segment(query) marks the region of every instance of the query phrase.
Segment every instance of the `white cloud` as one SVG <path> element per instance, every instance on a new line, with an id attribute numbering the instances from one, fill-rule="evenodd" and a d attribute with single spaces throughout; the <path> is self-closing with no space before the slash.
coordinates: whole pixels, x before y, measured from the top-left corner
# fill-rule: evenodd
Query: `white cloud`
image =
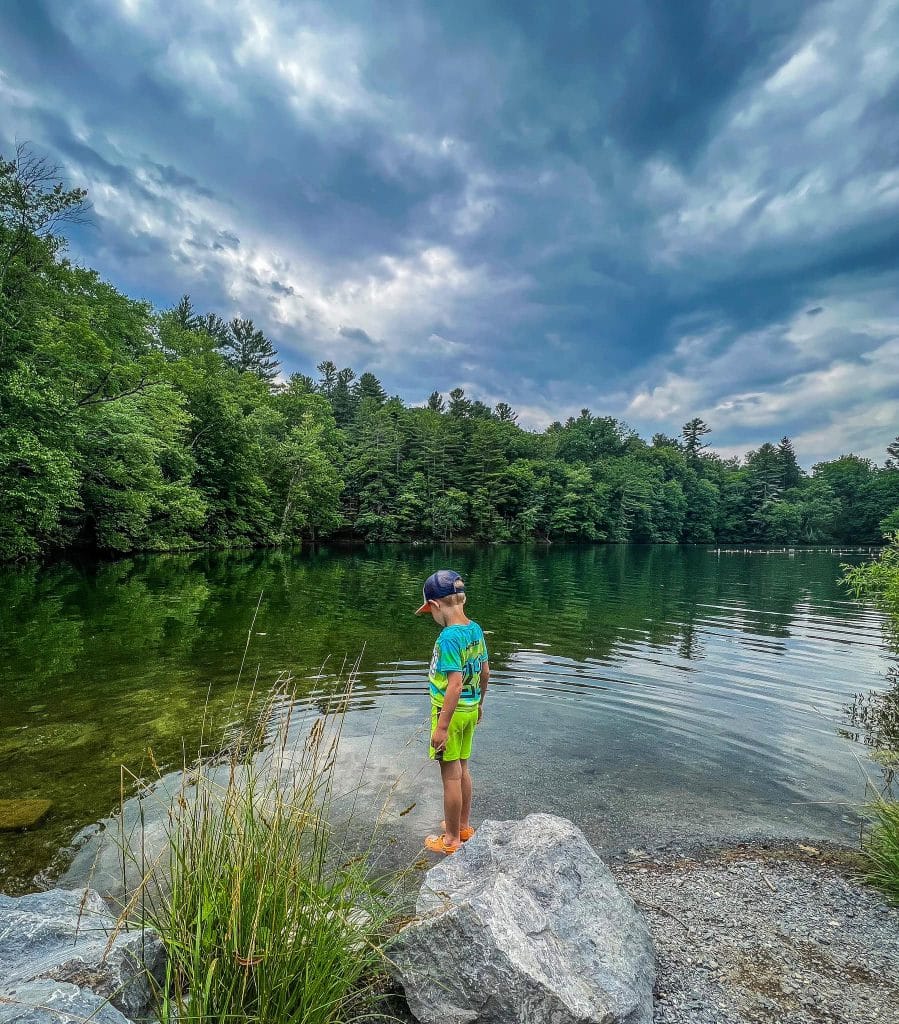
<path id="1" fill-rule="evenodd" d="M 746 438 L 738 444 L 724 444 L 721 449 L 725 454 L 741 453 L 786 431 L 794 435 L 797 450 L 806 465 L 848 450 L 882 461 L 885 444 L 894 436 L 899 418 L 899 300 L 894 276 L 876 288 L 851 294 L 844 283 L 822 291 L 815 300 L 801 303 L 791 317 L 755 332 L 740 332 L 725 322 L 678 339 L 670 354 L 660 358 L 631 396 L 624 411 L 648 433 L 658 429 L 669 430 L 696 414 L 711 424 L 717 436 Z"/>
<path id="2" fill-rule="evenodd" d="M 884 42 L 899 38 L 899 4 L 862 4 L 833 0 L 810 11 L 779 68 L 765 79 L 749 82 L 733 97 L 723 122 L 687 178 L 662 158 L 654 157 L 642 168 L 641 183 L 654 219 L 651 255 L 657 264 L 713 279 L 735 274 L 744 262 L 816 259 L 817 248 L 856 226 L 899 215 L 899 172 L 885 162 L 881 118 L 866 118 L 867 110 L 899 86 L 899 49 Z"/>

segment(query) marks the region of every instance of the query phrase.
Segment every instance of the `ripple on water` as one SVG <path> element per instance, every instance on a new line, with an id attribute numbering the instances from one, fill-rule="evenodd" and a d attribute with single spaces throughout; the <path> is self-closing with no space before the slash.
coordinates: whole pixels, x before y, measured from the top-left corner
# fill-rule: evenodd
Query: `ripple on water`
<path id="1" fill-rule="evenodd" d="M 118 797 L 120 763 L 139 773 L 147 766 L 147 746 L 163 769 L 177 766 L 200 741 L 252 714 L 272 680 L 286 671 L 298 682 L 300 708 L 317 715 L 359 658 L 357 684 L 348 704 L 348 728 L 381 780 L 400 771 L 417 779 L 411 793 L 429 808 L 395 820 L 399 850 L 413 844 L 438 800 L 436 775 L 424 757 L 428 715 L 424 680 L 435 627 L 410 615 L 426 572 L 449 557 L 467 579 L 471 612 L 486 628 L 491 652 L 491 692 L 476 749 L 479 813 L 503 818 L 542 808 L 574 817 L 600 845 L 640 844 L 681 831 L 759 831 L 846 836 L 865 785 L 854 756 L 861 750 L 840 733 L 845 706 L 855 693 L 879 686 L 888 663 L 876 613 L 847 599 L 835 581 L 845 555 L 807 552 L 753 557 L 671 548 L 508 549 L 452 553 L 399 550 L 329 554 L 263 553 L 152 557 L 102 565 L 8 572 L 0 657 L 2 795 L 50 796 L 57 809 L 42 831 L 13 844 L 0 838 L 0 887 L 44 867 L 79 828 L 108 814 Z M 241 680 L 236 680 L 259 593 L 262 597 Z M 362 740 L 376 729 L 374 747 Z"/>

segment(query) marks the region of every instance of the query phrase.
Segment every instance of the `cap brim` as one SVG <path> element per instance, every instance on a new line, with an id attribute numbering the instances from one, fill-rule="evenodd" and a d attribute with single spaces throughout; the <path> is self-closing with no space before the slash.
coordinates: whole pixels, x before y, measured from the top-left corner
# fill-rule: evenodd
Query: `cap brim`
<path id="1" fill-rule="evenodd" d="M 415 611 L 414 615 L 419 615 L 424 613 L 430 610 L 430 601 L 426 601 Z"/>

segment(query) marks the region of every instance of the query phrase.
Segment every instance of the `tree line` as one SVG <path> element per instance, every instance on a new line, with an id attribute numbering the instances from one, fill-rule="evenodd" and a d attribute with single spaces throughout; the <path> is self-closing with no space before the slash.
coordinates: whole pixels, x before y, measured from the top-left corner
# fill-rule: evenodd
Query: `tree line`
<path id="1" fill-rule="evenodd" d="M 208 546 L 271 545 L 340 535 L 374 541 L 431 540 L 758 543 L 875 542 L 899 525 L 899 438 L 888 447 L 884 466 L 850 454 L 803 471 L 789 438 L 764 444 L 741 459 L 722 459 L 708 448 L 709 425 L 694 417 L 676 437 L 657 434 L 648 442 L 613 417 L 583 412 L 538 432 L 523 429 L 507 402 L 491 408 L 458 388 L 433 392 L 422 407 L 388 396 L 376 376 L 322 361 L 314 377 L 295 373 L 283 381 L 276 348 L 252 320 L 196 310 L 188 295 L 167 311 L 123 295 L 92 270 L 73 264 L 65 255 L 64 225 L 85 216 L 86 193 L 62 185 L 55 168 L 23 146 L 9 160 L 0 160 L 0 559 L 14 559 L 82 548 L 112 553 Z"/>

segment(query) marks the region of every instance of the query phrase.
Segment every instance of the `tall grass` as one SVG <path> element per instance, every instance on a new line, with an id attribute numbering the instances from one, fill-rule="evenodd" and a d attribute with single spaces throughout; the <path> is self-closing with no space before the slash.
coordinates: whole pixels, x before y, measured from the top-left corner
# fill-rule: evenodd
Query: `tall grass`
<path id="1" fill-rule="evenodd" d="M 890 672 L 894 684 L 885 692 L 857 696 L 851 708 L 852 717 L 866 727 L 873 749 L 873 757 L 883 768 L 884 788 L 865 808 L 870 822 L 861 843 L 866 862 L 866 878 L 882 889 L 891 901 L 899 905 L 899 801 L 893 798 L 894 781 L 899 760 L 899 686 L 895 673 Z M 857 566 L 843 565 L 843 581 L 856 598 L 873 599 L 888 614 L 888 643 L 899 652 L 899 532 L 887 537 L 887 544 L 876 558 Z"/>
<path id="2" fill-rule="evenodd" d="M 899 801 L 880 798 L 867 807 L 872 821 L 863 842 L 863 850 L 865 854 L 867 867 L 866 876 L 868 881 L 882 889 L 892 902 L 899 905 Z"/>
<path id="3" fill-rule="evenodd" d="M 167 814 L 167 849 L 147 872 L 125 911 L 158 931 L 168 952 L 167 981 L 160 995 L 161 1021 L 246 1022 L 324 1024 L 363 1019 L 373 1014 L 379 980 L 384 972 L 383 946 L 398 902 L 386 884 L 376 879 L 371 862 L 378 824 L 372 825 L 362 846 L 349 855 L 340 841 L 348 829 L 335 825 L 336 808 L 347 803 L 349 794 L 335 792 L 335 773 L 347 693 L 325 710 L 295 747 L 290 742 L 293 697 L 282 685 L 271 697 L 254 729 L 214 757 L 203 758 L 187 772 Z"/>

